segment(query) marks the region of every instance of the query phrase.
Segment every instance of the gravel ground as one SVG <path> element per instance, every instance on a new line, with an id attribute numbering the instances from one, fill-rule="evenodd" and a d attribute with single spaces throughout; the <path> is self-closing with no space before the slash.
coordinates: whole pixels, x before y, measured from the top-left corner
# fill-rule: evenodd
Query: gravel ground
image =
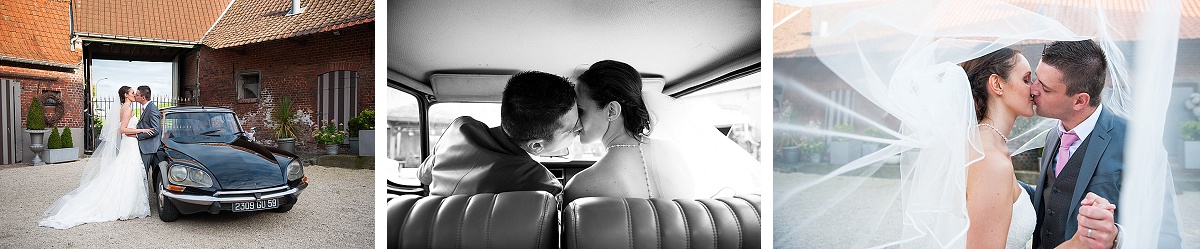
<path id="1" fill-rule="evenodd" d="M 811 189 L 789 196 L 789 191 L 797 186 L 817 180 L 821 175 L 802 173 L 777 173 L 773 173 L 774 195 L 773 239 L 775 248 L 861 248 L 877 246 L 886 241 L 898 241 L 901 235 L 893 231 L 899 231 L 902 222 L 899 210 L 900 202 L 891 203 L 885 200 L 899 200 L 893 196 L 900 184 L 897 179 L 843 176 L 834 178 Z M 1188 190 L 1176 195 L 1180 214 L 1180 232 L 1187 246 L 1193 247 L 1200 246 L 1200 209 L 1193 208 L 1200 205 L 1200 191 Z M 829 203 L 837 193 L 855 189 L 844 202 L 830 207 L 821 203 Z M 879 210 L 879 206 L 889 207 L 884 214 L 873 213 L 866 210 Z M 858 240 L 870 233 L 876 239 L 870 240 Z M 815 214 L 827 214 L 819 219 L 811 219 Z"/>
<path id="2" fill-rule="evenodd" d="M 0 248 L 69 248 L 73 247 L 100 248 L 201 248 L 224 247 L 255 248 L 374 248 L 374 231 L 373 170 L 356 170 L 318 166 L 309 166 L 304 169 L 310 185 L 301 195 L 295 207 L 287 213 L 276 213 L 269 211 L 242 213 L 223 212 L 217 215 L 202 213 L 186 215 L 174 222 L 166 223 L 155 217 L 81 225 L 65 230 L 58 230 L 35 225 L 52 202 L 77 186 L 83 165 L 83 160 L 71 163 L 32 167 L 0 167 Z"/>

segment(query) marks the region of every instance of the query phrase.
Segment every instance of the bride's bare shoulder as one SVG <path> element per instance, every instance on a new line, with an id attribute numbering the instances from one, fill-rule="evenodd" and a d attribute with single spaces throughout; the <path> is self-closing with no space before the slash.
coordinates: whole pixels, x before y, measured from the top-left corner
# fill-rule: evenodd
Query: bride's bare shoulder
<path id="1" fill-rule="evenodd" d="M 1013 164 L 1006 152 L 993 150 L 985 150 L 983 158 L 976 162 L 971 164 L 968 170 L 970 173 L 992 175 L 994 174 L 999 175 L 1006 175 L 1010 176 L 1014 174 Z"/>

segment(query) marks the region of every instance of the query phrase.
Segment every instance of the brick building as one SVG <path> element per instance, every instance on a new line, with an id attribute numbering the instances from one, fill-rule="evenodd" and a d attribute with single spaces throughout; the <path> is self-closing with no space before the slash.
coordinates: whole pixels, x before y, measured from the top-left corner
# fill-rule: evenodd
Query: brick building
<path id="1" fill-rule="evenodd" d="M 16 0 L 0 3 L 0 71 L 0 114 L 0 153 L 0 165 L 32 159 L 26 134 L 10 127 L 23 127 L 28 103 L 37 96 L 52 94 L 60 98 L 64 116 L 57 126 L 73 128 L 77 147 L 92 149 L 91 129 L 82 129 L 91 125 L 91 84 L 97 81 L 92 78 L 91 63 L 93 59 L 163 62 L 172 62 L 172 92 L 155 91 L 156 95 L 169 95 L 179 100 L 179 104 L 226 107 L 237 111 L 245 127 L 267 131 L 268 117 L 277 99 L 286 97 L 296 102 L 296 109 L 312 123 L 322 119 L 336 119 L 341 122 L 374 105 L 374 0 L 319 0 L 307 1 L 261 0 L 68 0 L 49 1 Z M 298 148 L 314 149 L 308 127 L 301 124 Z M 274 135 L 261 131 L 257 137 L 270 143 Z M 5 158 L 14 152 L 23 156 Z"/>

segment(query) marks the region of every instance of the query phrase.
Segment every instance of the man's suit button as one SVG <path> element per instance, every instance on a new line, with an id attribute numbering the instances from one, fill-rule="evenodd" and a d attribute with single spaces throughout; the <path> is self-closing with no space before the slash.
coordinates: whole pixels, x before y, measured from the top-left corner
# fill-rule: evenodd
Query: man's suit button
<path id="1" fill-rule="evenodd" d="M 1050 214 L 1051 216 L 1054 215 L 1055 212 L 1053 210 L 1049 210 L 1047 211 L 1049 216 Z"/>

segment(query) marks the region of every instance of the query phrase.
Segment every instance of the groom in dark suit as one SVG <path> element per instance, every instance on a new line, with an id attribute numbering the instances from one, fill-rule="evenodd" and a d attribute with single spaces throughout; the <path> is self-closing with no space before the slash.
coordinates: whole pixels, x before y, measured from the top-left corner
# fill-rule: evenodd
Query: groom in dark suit
<path id="1" fill-rule="evenodd" d="M 1100 104 L 1100 94 L 1105 84 L 1106 70 L 1107 65 L 1103 51 L 1093 40 L 1054 42 L 1045 48 L 1036 70 L 1037 80 L 1030 88 L 1035 101 L 1037 115 L 1057 119 L 1061 122 L 1048 133 L 1040 164 L 1041 173 L 1036 189 L 1031 196 L 1038 220 L 1032 244 L 1036 248 L 1052 248 L 1073 237 L 1080 224 L 1090 231 L 1082 233 L 1086 241 L 1096 242 L 1107 248 L 1114 247 L 1119 240 L 1118 228 L 1115 223 L 1115 211 L 1106 219 L 1101 220 L 1090 218 L 1082 223 L 1077 218 L 1080 214 L 1081 202 L 1087 193 L 1094 193 L 1115 205 L 1119 200 L 1125 138 L 1126 120 L 1117 116 Z"/>
<path id="2" fill-rule="evenodd" d="M 136 136 L 144 165 L 148 170 L 154 161 L 157 152 L 161 145 L 160 135 L 162 131 L 161 123 L 162 115 L 155 103 L 147 99 L 151 94 L 151 89 L 147 86 L 143 85 L 138 87 L 138 97 L 134 100 L 144 106 L 140 118 L 136 125 L 137 129 L 153 129 L 153 133 L 138 133 Z"/>

